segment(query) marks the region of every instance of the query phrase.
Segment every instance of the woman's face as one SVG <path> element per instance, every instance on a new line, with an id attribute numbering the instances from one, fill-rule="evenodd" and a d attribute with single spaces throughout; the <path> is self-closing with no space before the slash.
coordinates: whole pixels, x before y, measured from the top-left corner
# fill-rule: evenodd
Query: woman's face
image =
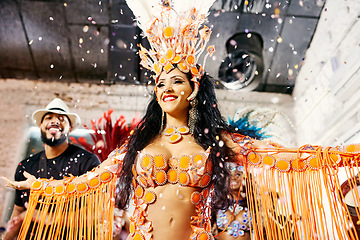
<path id="1" fill-rule="evenodd" d="M 230 188 L 233 190 L 237 190 L 241 187 L 242 183 L 242 173 L 240 171 L 234 170 L 230 172 L 231 176 L 230 174 Z"/>
<path id="2" fill-rule="evenodd" d="M 165 71 L 159 76 L 159 79 L 157 85 L 157 90 L 156 95 L 160 106 L 166 114 L 174 115 L 181 114 L 185 112 L 187 115 L 189 107 L 189 102 L 187 98 L 192 92 L 193 90 L 190 84 L 189 80 L 186 75 L 177 68 L 175 68 L 167 74 Z"/>

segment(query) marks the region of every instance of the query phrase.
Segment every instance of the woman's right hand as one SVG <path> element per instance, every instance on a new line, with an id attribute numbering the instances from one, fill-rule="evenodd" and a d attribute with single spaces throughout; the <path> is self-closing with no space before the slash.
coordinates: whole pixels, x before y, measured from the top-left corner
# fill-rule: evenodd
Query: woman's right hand
<path id="1" fill-rule="evenodd" d="M 19 190 L 23 190 L 30 189 L 32 185 L 32 184 L 36 179 L 36 177 L 32 175 L 25 171 L 24 172 L 23 174 L 27 179 L 23 181 L 13 181 L 5 177 L 1 177 L 1 180 L 2 178 L 4 182 L 5 181 L 7 187 L 13 188 Z"/>

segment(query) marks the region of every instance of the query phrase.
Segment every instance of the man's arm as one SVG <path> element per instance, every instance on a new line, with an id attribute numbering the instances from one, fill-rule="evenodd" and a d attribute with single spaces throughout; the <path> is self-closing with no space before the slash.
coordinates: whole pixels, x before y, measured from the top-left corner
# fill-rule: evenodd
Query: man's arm
<path id="1" fill-rule="evenodd" d="M 25 208 L 20 206 L 14 205 L 13 211 L 11 215 L 11 217 L 7 224 L 7 229 L 3 240 L 14 240 L 17 236 L 20 230 L 21 226 L 22 223 L 26 214 L 26 210 Z"/>

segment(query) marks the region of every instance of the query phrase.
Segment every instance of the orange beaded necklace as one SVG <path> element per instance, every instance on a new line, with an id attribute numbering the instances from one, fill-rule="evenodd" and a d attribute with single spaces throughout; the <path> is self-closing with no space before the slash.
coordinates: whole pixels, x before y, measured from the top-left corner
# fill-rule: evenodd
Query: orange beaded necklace
<path id="1" fill-rule="evenodd" d="M 172 143 L 176 143 L 182 140 L 182 135 L 188 134 L 189 132 L 189 127 L 185 126 L 177 127 L 173 127 L 167 126 L 164 131 L 164 135 L 167 136 L 169 136 L 168 139 L 169 142 Z"/>

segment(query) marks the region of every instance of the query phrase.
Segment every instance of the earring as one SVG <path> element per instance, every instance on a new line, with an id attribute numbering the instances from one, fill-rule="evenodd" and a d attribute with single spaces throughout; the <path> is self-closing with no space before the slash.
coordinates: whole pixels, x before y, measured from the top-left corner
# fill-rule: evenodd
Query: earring
<path id="1" fill-rule="evenodd" d="M 194 99 L 190 101 L 190 103 L 191 107 L 189 111 L 189 115 L 188 124 L 190 131 L 191 134 L 194 134 L 194 131 L 197 120 L 198 112 L 197 108 L 198 100 L 194 98 Z"/>
<path id="2" fill-rule="evenodd" d="M 164 127 L 164 121 L 165 115 L 163 110 L 162 110 L 161 125 L 159 133 L 161 133 L 163 131 Z"/>

